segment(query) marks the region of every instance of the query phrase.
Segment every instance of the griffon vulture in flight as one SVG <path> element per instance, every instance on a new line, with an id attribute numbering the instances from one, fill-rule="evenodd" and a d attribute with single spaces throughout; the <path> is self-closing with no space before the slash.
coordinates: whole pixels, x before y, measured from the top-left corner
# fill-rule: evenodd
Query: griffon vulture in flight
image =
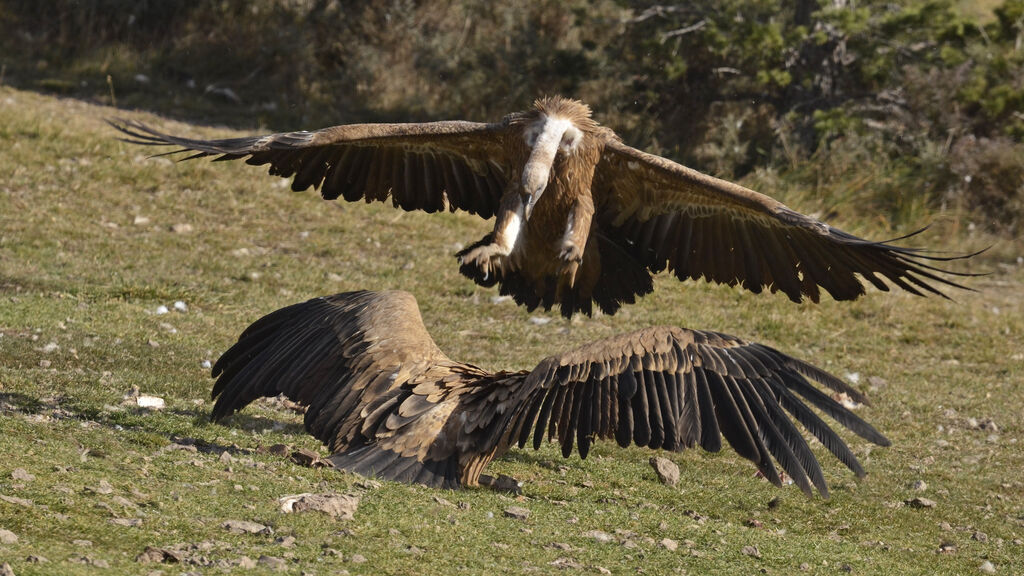
<path id="1" fill-rule="evenodd" d="M 623 144 L 613 131 L 592 120 L 589 106 L 560 96 L 538 99 L 530 110 L 511 114 L 498 123 L 447 121 L 425 123 L 345 125 L 316 130 L 217 140 L 198 140 L 167 135 L 135 121 L 112 123 L 135 144 L 177 146 L 191 158 L 215 156 L 217 160 L 242 159 L 253 165 L 270 164 L 269 174 L 293 178 L 292 190 L 318 188 L 324 199 L 390 201 L 398 208 L 431 212 L 463 210 L 486 219 L 496 216 L 494 231 L 458 254 L 462 273 L 484 286 L 499 285 L 499 290 L 529 308 L 560 305 L 562 314 L 591 313 L 593 302 L 608 315 L 652 290 L 652 274 L 668 268 L 681 280 L 689 278 L 741 286 L 753 292 L 782 291 L 793 301 L 818 300 L 821 288 L 838 300 L 855 299 L 866 291 L 858 275 L 883 291 L 891 283 L 915 294 L 940 293 L 934 284 L 962 287 L 937 275 L 929 261 L 951 260 L 887 242 L 866 241 L 794 211 L 774 199 Z"/>
<path id="2" fill-rule="evenodd" d="M 864 397 L 833 375 L 765 346 L 718 333 L 659 326 L 595 342 L 544 359 L 532 370 L 491 372 L 449 358 L 438 348 L 423 325 L 415 299 L 410 293 L 360 291 L 313 299 L 275 311 L 252 324 L 213 367 L 215 405 L 211 417 L 218 422 L 260 397 L 282 394 L 306 407 L 305 428 L 332 450 L 331 462 L 338 468 L 398 481 L 448 488 L 478 485 L 483 467 L 515 445 L 539 447 L 545 438 L 556 438 L 567 458 L 575 447 L 584 459 L 594 440 L 614 438 L 621 446 L 636 445 L 675 451 L 694 446 L 718 452 L 723 436 L 742 457 L 752 460 L 767 479 L 782 484 L 773 458 L 808 496 L 814 487 L 827 498 L 827 486 L 819 463 L 793 420 L 797 421 L 860 478 L 866 474 L 847 445 L 804 401 L 867 440 L 882 446 L 890 444 L 885 437 L 813 384 L 819 384 L 864 403 Z"/>

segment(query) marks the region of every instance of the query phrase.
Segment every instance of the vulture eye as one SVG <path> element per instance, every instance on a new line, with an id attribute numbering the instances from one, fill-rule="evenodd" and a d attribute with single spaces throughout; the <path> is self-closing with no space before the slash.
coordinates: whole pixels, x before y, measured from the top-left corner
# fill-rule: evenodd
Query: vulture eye
<path id="1" fill-rule="evenodd" d="M 532 148 L 536 143 L 539 133 L 538 129 L 532 128 L 527 130 L 524 134 L 524 138 L 526 143 L 528 147 Z"/>

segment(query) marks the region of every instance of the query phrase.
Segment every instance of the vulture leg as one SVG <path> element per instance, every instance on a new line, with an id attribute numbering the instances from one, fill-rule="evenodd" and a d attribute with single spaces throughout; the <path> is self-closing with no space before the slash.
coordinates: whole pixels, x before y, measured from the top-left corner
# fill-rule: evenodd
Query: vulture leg
<path id="1" fill-rule="evenodd" d="M 560 265 L 559 272 L 559 295 L 567 289 L 571 290 L 575 286 L 576 274 L 583 259 L 584 249 L 587 243 L 594 211 L 593 200 L 588 196 L 581 196 L 575 200 L 569 214 L 559 252 Z"/>
<path id="2" fill-rule="evenodd" d="M 507 192 L 503 197 L 500 204 L 491 243 L 477 246 L 460 255 L 460 262 L 463 267 L 477 268 L 484 279 L 490 277 L 492 271 L 500 271 L 504 261 L 511 253 L 518 240 L 525 221 L 525 205 L 521 196 L 515 192 Z"/>

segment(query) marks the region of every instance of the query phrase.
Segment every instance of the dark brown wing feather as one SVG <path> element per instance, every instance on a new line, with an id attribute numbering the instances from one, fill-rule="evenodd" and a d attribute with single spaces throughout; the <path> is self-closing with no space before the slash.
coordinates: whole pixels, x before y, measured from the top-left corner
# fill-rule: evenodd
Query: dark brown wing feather
<path id="1" fill-rule="evenodd" d="M 212 156 L 217 160 L 245 159 L 246 163 L 256 165 L 270 164 L 269 174 L 286 178 L 293 177 L 292 190 L 319 189 L 325 199 L 343 198 L 349 201 L 390 201 L 398 208 L 431 212 L 460 209 L 488 219 L 493 215 L 506 185 L 504 152 L 500 144 L 505 125 L 456 121 L 398 124 L 361 124 L 337 126 L 314 131 L 280 133 L 263 136 L 210 140 L 189 139 L 165 134 L 137 121 L 121 120 L 110 124 L 126 135 L 124 141 L 144 145 L 181 147 L 169 153 L 194 152 L 184 159 Z"/>
<path id="2" fill-rule="evenodd" d="M 414 298 L 409 293 L 361 291 L 314 299 L 275 311 L 251 325 L 213 367 L 212 373 L 217 379 L 212 394 L 217 401 L 212 412 L 213 421 L 221 420 L 260 397 L 281 395 L 306 406 L 305 427 L 336 454 L 330 459 L 339 467 L 367 475 L 444 487 L 458 487 L 458 447 L 431 416 L 441 415 L 440 423 L 451 410 L 449 394 L 458 391 L 466 380 L 475 381 L 485 373 L 476 368 L 448 360 L 424 329 Z"/>
<path id="3" fill-rule="evenodd" d="M 595 172 L 594 194 L 602 208 L 613 212 L 609 219 L 639 260 L 656 273 L 668 267 L 680 280 L 701 278 L 718 283 L 740 285 L 756 294 L 766 287 L 772 292 L 781 291 L 798 303 L 805 296 L 817 302 L 822 288 L 837 300 L 853 300 L 865 292 L 860 276 L 881 290 L 888 290 L 888 282 L 917 295 L 942 294 L 936 285 L 965 288 L 938 273 L 972 276 L 940 269 L 927 262 L 963 259 L 972 255 L 941 257 L 891 243 L 867 241 L 795 212 L 773 199 L 733 183 L 708 176 L 671 161 L 613 141 L 607 145 Z"/>
<path id="4" fill-rule="evenodd" d="M 809 494 L 814 486 L 825 496 L 828 488 L 817 460 L 792 419 L 801 424 L 859 477 L 865 473 L 844 441 L 802 401 L 807 401 L 865 439 L 881 445 L 890 443 L 882 434 L 813 385 L 812 381 L 863 402 L 861 395 L 834 376 L 764 345 L 746 342 L 724 334 L 658 326 L 590 344 L 574 351 L 543 360 L 523 382 L 522 406 L 510 425 L 515 432 L 510 440 L 523 446 L 532 436 L 535 448 L 548 436 L 557 440 L 567 456 L 575 443 L 583 458 L 595 438 L 615 438 L 621 446 L 638 445 L 676 451 L 698 445 L 709 451 L 720 450 L 722 435 L 741 456 L 752 460 L 770 481 L 781 484 L 773 459 Z"/>

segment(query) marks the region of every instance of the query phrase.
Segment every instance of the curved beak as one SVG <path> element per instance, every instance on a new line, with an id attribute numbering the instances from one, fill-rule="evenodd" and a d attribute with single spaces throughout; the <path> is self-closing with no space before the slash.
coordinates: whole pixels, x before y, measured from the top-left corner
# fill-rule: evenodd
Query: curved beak
<path id="1" fill-rule="evenodd" d="M 528 220 L 534 206 L 545 190 L 548 183 L 552 166 L 564 133 L 571 125 L 570 121 L 559 118 L 545 118 L 542 131 L 538 135 L 523 170 L 521 181 L 521 194 L 524 205 L 524 219 Z"/>

